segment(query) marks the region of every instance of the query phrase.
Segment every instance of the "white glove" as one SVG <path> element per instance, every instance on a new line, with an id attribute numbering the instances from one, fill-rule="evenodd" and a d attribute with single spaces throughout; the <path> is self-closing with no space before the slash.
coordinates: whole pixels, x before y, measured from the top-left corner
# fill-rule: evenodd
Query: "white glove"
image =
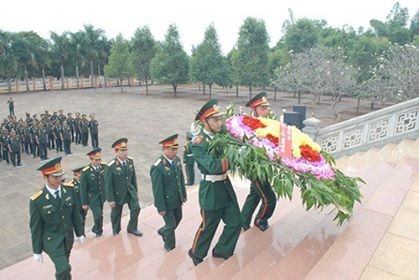
<path id="1" fill-rule="evenodd" d="M 42 254 L 33 254 L 33 259 L 38 262 L 41 263 L 43 263 L 43 258 Z"/>
<path id="2" fill-rule="evenodd" d="M 83 236 L 77 237 L 77 241 L 81 244 L 83 244 L 85 241 L 85 237 L 82 235 Z"/>

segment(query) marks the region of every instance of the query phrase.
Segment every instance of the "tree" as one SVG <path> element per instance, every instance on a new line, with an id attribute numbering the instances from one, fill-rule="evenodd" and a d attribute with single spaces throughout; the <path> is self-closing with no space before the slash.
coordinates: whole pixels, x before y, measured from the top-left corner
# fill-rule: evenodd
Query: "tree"
<path id="1" fill-rule="evenodd" d="M 156 43 L 150 30 L 148 26 L 145 26 L 136 30 L 134 36 L 131 41 L 132 50 L 133 58 L 133 62 L 136 72 L 138 80 L 144 80 L 146 87 L 146 95 L 149 95 L 148 88 L 148 82 L 151 77 L 151 61 L 155 55 L 156 51 Z"/>
<path id="2" fill-rule="evenodd" d="M 269 37 L 263 20 L 258 20 L 254 18 L 248 17 L 244 22 L 240 29 L 239 36 L 237 43 L 237 49 L 238 55 L 232 57 L 233 67 L 238 79 L 242 85 L 247 85 L 249 89 L 249 96 L 252 97 L 252 87 L 254 86 L 263 87 L 269 84 L 270 77 L 269 74 L 269 61 L 268 57 L 269 51 Z"/>
<path id="3" fill-rule="evenodd" d="M 174 92 L 176 98 L 177 95 L 177 88 L 178 84 L 188 82 L 189 64 L 189 59 L 180 42 L 178 31 L 175 25 L 170 25 L 166 34 L 165 39 L 158 48 L 155 56 L 151 62 L 151 73 L 154 78 L 162 83 L 167 83 L 172 85 Z"/>
<path id="4" fill-rule="evenodd" d="M 64 89 L 64 66 L 69 56 L 70 37 L 68 32 L 64 32 L 60 35 L 54 32 L 50 32 L 50 36 L 52 41 L 52 56 L 56 63 L 59 63 L 61 72 L 61 88 Z"/>
<path id="5" fill-rule="evenodd" d="M 314 47 L 317 43 L 319 39 L 319 34 L 321 29 L 326 25 L 326 21 L 322 20 L 322 21 L 308 19 L 306 18 L 302 18 L 284 25 L 284 35 L 282 39 L 284 43 L 288 50 L 292 50 L 295 54 Z"/>
<path id="6" fill-rule="evenodd" d="M 191 59 L 191 64 L 190 68 L 191 76 L 195 78 L 195 80 L 199 81 L 209 86 L 210 99 L 212 92 L 212 85 L 215 83 L 220 84 L 225 83 L 223 76 L 228 74 L 228 70 L 226 68 L 225 62 L 222 55 L 220 45 L 218 41 L 217 34 L 215 27 L 212 24 L 206 29 L 203 42 L 197 46 Z"/>
<path id="7" fill-rule="evenodd" d="M 103 43 L 102 41 L 107 41 L 104 30 L 100 29 L 96 29 L 91 25 L 84 25 L 84 30 L 86 43 L 85 45 L 86 49 L 84 50 L 86 59 L 90 64 L 90 68 L 91 86 L 94 87 L 94 64 L 97 63 L 98 73 L 100 72 L 99 57 L 100 48 L 102 47 Z"/>
<path id="8" fill-rule="evenodd" d="M 112 46 L 108 63 L 105 67 L 105 75 L 113 78 L 117 78 L 119 82 L 121 93 L 123 92 L 123 88 L 122 83 L 125 77 L 127 78 L 134 73 L 134 69 L 132 67 L 132 63 L 130 63 L 131 55 L 129 49 L 129 43 L 123 38 L 121 34 L 118 34 Z"/>
<path id="9" fill-rule="evenodd" d="M 0 30 L 0 77 L 6 80 L 8 84 L 8 91 L 11 92 L 11 84 L 10 80 L 17 75 L 17 62 L 18 58 L 13 51 L 12 47 L 14 39 L 14 34 L 9 32 L 5 32 Z"/>

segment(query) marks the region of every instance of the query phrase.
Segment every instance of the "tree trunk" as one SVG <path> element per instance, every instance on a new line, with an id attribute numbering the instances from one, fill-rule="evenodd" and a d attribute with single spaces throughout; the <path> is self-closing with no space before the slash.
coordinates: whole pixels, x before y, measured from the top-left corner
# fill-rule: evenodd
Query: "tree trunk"
<path id="1" fill-rule="evenodd" d="M 294 91 L 293 92 L 293 97 L 295 100 L 296 97 L 296 93 L 298 92 Z"/>
<path id="2" fill-rule="evenodd" d="M 172 84 L 173 88 L 175 97 L 177 97 L 177 84 L 172 83 L 174 84 Z"/>
<path id="3" fill-rule="evenodd" d="M 79 69 L 77 64 L 76 66 L 76 77 L 77 89 L 79 89 Z"/>
<path id="4" fill-rule="evenodd" d="M 7 80 L 8 84 L 8 92 L 11 93 L 11 81 L 10 80 L 12 79 L 8 78 Z"/>
<path id="5" fill-rule="evenodd" d="M 211 100 L 212 92 L 212 84 L 207 85 L 209 86 L 209 97 Z"/>
<path id="6" fill-rule="evenodd" d="M 145 80 L 146 92 L 147 97 L 149 95 L 148 84 L 148 77 L 145 77 Z"/>
<path id="7" fill-rule="evenodd" d="M 93 79 L 93 60 L 91 60 L 90 63 L 90 71 L 91 81 L 91 85 L 92 89 L 94 87 L 93 82 L 94 82 Z"/>
<path id="8" fill-rule="evenodd" d="M 237 84 L 236 86 L 236 98 L 238 98 L 239 94 L 239 88 Z"/>
<path id="9" fill-rule="evenodd" d="M 29 90 L 28 74 L 27 70 L 27 66 L 25 64 L 24 70 L 25 78 L 26 92 L 29 92 L 30 88 Z"/>
<path id="10" fill-rule="evenodd" d="M 249 100 L 252 99 L 252 86 L 250 83 L 249 88 Z"/>
<path id="11" fill-rule="evenodd" d="M 104 76 L 104 86 L 106 89 L 107 86 L 107 82 L 105 74 Z"/>
<path id="12" fill-rule="evenodd" d="M 99 87 L 102 87 L 100 78 L 101 74 L 99 61 L 97 64 L 98 78 L 99 83 Z"/>
<path id="13" fill-rule="evenodd" d="M 62 63 L 61 66 L 61 89 L 64 89 L 64 67 Z"/>
<path id="14" fill-rule="evenodd" d="M 122 94 L 123 92 L 123 85 L 122 81 L 124 80 L 120 79 L 119 80 L 120 90 Z"/>
<path id="15" fill-rule="evenodd" d="M 277 97 L 277 87 L 275 87 L 274 90 L 274 101 L 276 101 Z"/>
<path id="16" fill-rule="evenodd" d="M 201 92 L 201 82 L 198 82 L 198 92 Z"/>
<path id="17" fill-rule="evenodd" d="M 361 99 L 359 96 L 357 99 L 357 103 L 356 114 L 359 115 L 360 103 Z"/>
<path id="18" fill-rule="evenodd" d="M 206 87 L 204 83 L 202 84 L 203 86 L 203 95 L 207 94 L 206 93 Z"/>
<path id="19" fill-rule="evenodd" d="M 298 104 L 301 104 L 301 91 L 298 91 Z"/>
<path id="20" fill-rule="evenodd" d="M 44 91 L 48 90 L 46 88 L 46 80 L 44 68 L 42 66 L 42 77 L 43 89 Z"/>

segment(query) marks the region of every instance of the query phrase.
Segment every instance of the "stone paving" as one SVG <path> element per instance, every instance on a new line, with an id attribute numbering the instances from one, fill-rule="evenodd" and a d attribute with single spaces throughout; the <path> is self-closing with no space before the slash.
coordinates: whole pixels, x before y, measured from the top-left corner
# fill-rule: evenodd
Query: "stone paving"
<path id="1" fill-rule="evenodd" d="M 30 93 L 21 93 L 12 95 L 15 101 L 15 112 L 18 117 L 23 117 L 26 112 L 39 114 L 45 110 L 52 112 L 61 108 L 66 112 L 80 112 L 88 114 L 94 112 L 99 123 L 99 145 L 103 150 L 103 160 L 108 161 L 114 157 L 113 151 L 110 147 L 111 143 L 118 138 L 126 136 L 129 140 L 129 155 L 134 158 L 136 167 L 140 202 L 142 207 L 152 204 L 152 196 L 149 175 L 149 167 L 160 154 L 161 148 L 157 143 L 163 138 L 174 133 L 180 133 L 180 143 L 179 156 L 183 154 L 184 134 L 189 128 L 197 111 L 208 99 L 208 95 L 202 95 L 197 88 L 191 88 L 179 87 L 178 98 L 174 97 L 171 86 L 163 87 L 151 86 L 150 95 L 146 97 L 144 88 L 133 87 L 124 89 L 124 93 L 120 93 L 119 88 L 80 90 L 72 90 Z M 40 164 L 39 160 L 23 154 L 22 159 L 24 167 L 17 169 L 12 168 L 4 162 L 0 162 L 0 200 L 3 205 L 0 218 L 0 269 L 12 264 L 31 255 L 31 247 L 29 227 L 29 197 L 43 186 L 44 182 L 40 174 L 36 169 Z M 67 178 L 71 178 L 71 168 L 89 163 L 85 154 L 92 148 L 72 144 L 73 155 L 64 157 L 63 163 L 67 170 Z M 235 91 L 213 90 L 213 97 L 219 99 L 222 108 L 231 102 L 237 105 L 244 105 L 248 99 L 248 92 L 243 90 L 238 98 L 235 97 Z M 295 101 L 291 95 L 281 94 L 276 101 L 271 101 L 273 111 L 279 113 L 284 109 L 290 110 Z M 7 116 L 8 108 L 6 102 L 9 96 L 4 94 L 0 96 L 0 116 Z M 352 109 L 356 101 L 350 99 L 344 100 L 342 105 Z M 105 205 L 104 223 L 109 223 L 109 207 Z M 90 230 L 92 223 L 91 211 L 87 218 L 86 232 Z M 49 150 L 48 158 L 64 154 Z M 322 113 L 330 115 L 330 111 L 322 109 Z M 273 99 L 273 93 L 269 93 L 269 98 Z M 129 212 L 125 206 L 124 215 Z M 331 104 L 326 102 L 324 108 Z"/>

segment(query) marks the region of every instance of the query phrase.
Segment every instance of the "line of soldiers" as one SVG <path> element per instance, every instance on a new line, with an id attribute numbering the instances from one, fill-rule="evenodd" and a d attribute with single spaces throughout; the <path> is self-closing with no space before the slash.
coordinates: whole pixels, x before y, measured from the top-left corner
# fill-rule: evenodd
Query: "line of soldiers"
<path id="1" fill-rule="evenodd" d="M 1 129 L 0 142 L 0 161 L 4 160 L 8 165 L 11 161 L 14 167 L 21 166 L 21 153 L 25 153 L 31 155 L 35 158 L 39 157 L 41 161 L 48 159 L 48 150 L 56 150 L 56 152 L 63 152 L 67 155 L 72 154 L 71 149 L 71 143 L 87 145 L 90 132 L 92 146 L 95 148 L 99 146 L 98 137 L 98 122 L 95 118 L 94 114 L 90 114 L 90 120 L 87 119 L 86 114 L 75 113 L 75 118 L 72 117 L 72 113 L 68 113 L 65 117 L 63 110 L 59 110 L 58 115 L 55 111 L 52 115 L 47 111 L 41 114 L 39 119 L 37 113 L 32 116 L 27 112 L 25 120 L 21 117 L 18 121 L 15 116 L 10 116 L 0 124 Z"/>
<path id="2" fill-rule="evenodd" d="M 121 230 L 121 215 L 124 204 L 128 204 L 130 211 L 130 218 L 127 228 L 127 232 L 136 236 L 143 236 L 138 229 L 138 218 L 140 211 L 138 200 L 138 189 L 133 158 L 128 158 L 127 149 L 128 138 L 121 138 L 112 144 L 116 157 L 107 164 L 101 163 L 101 149 L 97 148 L 88 153 L 90 165 L 73 169 L 74 177 L 72 181 L 62 184 L 63 176 L 61 158 L 50 160 L 39 168 L 46 181 L 45 187 L 30 198 L 30 224 L 32 236 L 34 259 L 42 263 L 42 251 L 46 252 L 55 264 L 57 279 L 71 279 L 69 260 L 73 239 L 73 228 L 81 243 L 84 239 L 84 222 L 87 210 L 92 209 L 94 224 L 92 231 L 98 237 L 103 234 L 103 206 L 106 200 L 111 208 L 111 219 L 113 235 L 117 235 Z M 203 129 L 194 138 L 190 146 L 194 158 L 202 175 L 199 187 L 199 199 L 202 221 L 197 231 L 188 255 L 196 266 L 207 256 L 213 237 L 222 219 L 225 224 L 221 236 L 212 251 L 212 257 L 226 259 L 233 255 L 242 228 L 246 231 L 250 226 L 250 221 L 258 204 L 262 199 L 262 204 L 254 222 L 255 226 L 264 232 L 268 227 L 268 220 L 272 215 L 276 202 L 276 198 L 268 182 L 257 180 L 251 184 L 251 191 L 241 212 L 236 195 L 227 173 L 229 166 L 228 159 L 210 153 L 210 144 L 215 135 L 221 131 L 223 126 L 223 113 L 218 106 L 217 100 L 210 100 L 200 110 L 194 119 L 203 123 Z M 181 161 L 177 154 L 179 145 L 177 133 L 158 142 L 162 145 L 162 153 L 150 168 L 150 174 L 155 206 L 165 223 L 157 232 L 161 237 L 167 251 L 173 250 L 176 245 L 175 230 L 182 219 L 182 206 L 187 200 L 187 196 Z M 265 111 L 269 112 L 269 104 L 266 98 L 266 93 L 261 93 L 247 103 L 255 117 L 262 117 Z M 65 207 L 63 205 L 63 192 L 70 194 L 64 195 Z"/>

